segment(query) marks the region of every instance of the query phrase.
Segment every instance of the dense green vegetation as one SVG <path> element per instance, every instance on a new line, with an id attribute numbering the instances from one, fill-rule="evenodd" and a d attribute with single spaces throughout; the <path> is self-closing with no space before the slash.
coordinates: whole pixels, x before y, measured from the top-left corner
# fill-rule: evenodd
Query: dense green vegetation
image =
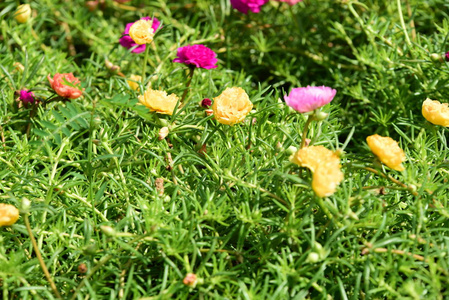
<path id="1" fill-rule="evenodd" d="M 121 4 L 108 0 L 89 10 L 84 0 L 31 0 L 32 16 L 25 24 L 13 19 L 19 1 L 5 0 L 0 3 L 0 200 L 21 209 L 21 218 L 13 225 L 0 228 L 0 281 L 4 299 L 52 299 L 57 297 L 42 269 L 26 227 L 28 220 L 50 275 L 63 299 L 444 299 L 449 297 L 448 223 L 448 128 L 428 123 L 420 111 L 425 98 L 448 102 L 449 63 L 443 57 L 449 49 L 449 4 L 442 0 L 304 1 L 292 6 L 270 0 L 259 13 L 245 15 L 233 9 L 228 0 L 134 0 Z M 218 68 L 196 70 L 182 106 L 172 115 L 157 114 L 138 104 L 140 92 L 129 88 L 127 77 L 143 74 L 144 54 L 132 54 L 118 43 L 126 24 L 145 16 L 157 17 L 162 23 L 149 50 L 145 85 L 180 96 L 185 92 L 189 71 L 185 65 L 172 62 L 180 45 L 204 44 L 218 54 Z M 308 135 L 313 144 L 339 151 L 344 178 L 334 195 L 319 199 L 311 188 L 312 172 L 288 161 L 294 147 L 298 148 L 307 117 L 289 108 L 282 99 L 293 87 L 330 86 L 338 91 L 333 101 L 321 109 L 330 114 L 324 121 L 311 123 Z M 216 98 L 226 87 L 243 87 L 254 106 L 244 122 L 231 126 L 218 123 L 199 104 L 203 98 Z M 405 171 L 395 171 L 380 163 L 366 145 L 366 137 L 375 134 L 392 137 L 406 153 Z M 46 77 L 50 74 L 72 72 L 81 82 L 85 95 L 73 100 L 57 98 Z M 36 105 L 23 105 L 17 100 L 21 89 L 30 89 L 42 101 Z M 196 286 L 182 283 L 188 273 L 197 274 Z M 170 128 L 167 138 L 158 139 L 162 126 Z"/>

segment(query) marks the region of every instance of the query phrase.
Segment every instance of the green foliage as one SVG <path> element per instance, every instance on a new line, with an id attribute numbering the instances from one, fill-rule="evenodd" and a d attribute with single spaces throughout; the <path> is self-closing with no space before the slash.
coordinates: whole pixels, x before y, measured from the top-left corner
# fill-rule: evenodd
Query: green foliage
<path id="1" fill-rule="evenodd" d="M 12 18 L 18 1 L 5 0 L 0 5 L 0 201 L 20 207 L 23 197 L 31 200 L 30 222 L 46 264 L 63 298 L 91 299 L 331 299 L 444 299 L 448 297 L 448 160 L 447 129 L 427 123 L 420 113 L 422 102 L 427 98 L 448 101 L 449 64 L 442 58 L 448 47 L 449 25 L 444 0 L 422 1 L 304 1 L 293 6 L 271 1 L 257 14 L 244 15 L 233 9 L 227 0 L 169 1 L 134 0 L 121 5 L 109 0 L 90 12 L 83 1 L 30 1 L 34 13 L 29 23 L 19 24 Z M 143 54 L 134 54 L 117 44 L 126 24 L 144 16 L 156 16 L 163 24 L 151 46 L 145 84 L 181 96 L 186 88 L 188 67 L 172 62 L 180 45 L 204 44 L 218 53 L 219 65 L 215 70 L 196 69 L 185 103 L 171 116 L 155 114 L 137 102 L 140 92 L 132 90 L 124 77 L 106 67 L 105 58 L 118 67 L 125 76 L 142 73 Z M 324 122 L 313 122 L 308 132 L 313 144 L 345 152 L 341 162 L 345 178 L 334 195 L 319 200 L 311 190 L 311 173 L 289 162 L 289 146 L 299 147 L 306 117 L 288 108 L 282 99 L 293 87 L 324 84 L 338 90 L 335 100 L 322 109 L 330 114 Z M 0 228 L 0 277 L 3 299 L 51 299 L 55 297 L 46 281 L 21 217 L 13 226 Z M 198 104 L 203 98 L 214 98 L 231 85 L 245 88 L 255 108 L 242 123 L 231 127 L 217 123 Z M 365 137 L 376 133 L 396 139 L 407 156 L 405 172 L 394 171 L 376 161 L 366 145 Z M 47 74 L 72 72 L 81 80 L 85 97 L 60 102 L 47 82 Z M 32 89 L 42 104 L 21 107 L 16 100 L 20 89 Z M 197 274 L 198 282 L 194 288 L 182 283 L 187 273 Z M 166 139 L 158 139 L 159 130 L 165 126 L 171 129 Z M 430 59 L 434 53 L 442 60 Z"/>

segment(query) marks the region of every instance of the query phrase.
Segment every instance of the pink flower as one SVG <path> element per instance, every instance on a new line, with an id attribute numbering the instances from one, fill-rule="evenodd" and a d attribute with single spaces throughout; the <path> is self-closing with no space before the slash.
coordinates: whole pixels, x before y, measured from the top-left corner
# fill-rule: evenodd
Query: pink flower
<path id="1" fill-rule="evenodd" d="M 129 31 L 134 22 L 132 23 L 128 23 L 126 26 L 121 38 L 119 39 L 119 43 L 124 47 L 128 49 L 132 48 L 136 46 L 138 46 L 131 51 L 134 53 L 140 53 L 144 52 L 146 48 L 145 44 L 140 45 L 136 44 L 133 40 L 129 35 Z M 151 20 L 153 21 L 152 25 L 152 29 L 153 29 L 155 33 L 156 31 L 160 26 L 160 22 L 157 18 L 145 17 L 144 17 L 140 19 L 143 20 Z"/>
<path id="2" fill-rule="evenodd" d="M 217 67 L 217 54 L 209 48 L 205 46 L 200 44 L 201 45 L 190 45 L 178 48 L 177 53 L 177 57 L 172 62 L 183 63 L 187 65 L 193 65 L 198 68 L 212 69 Z"/>
<path id="3" fill-rule="evenodd" d="M 19 98 L 22 102 L 26 104 L 30 103 L 34 103 L 38 101 L 35 97 L 34 93 L 30 91 L 27 89 L 22 89 L 21 91 L 20 89 L 20 94 Z"/>
<path id="4" fill-rule="evenodd" d="M 78 78 L 74 77 L 72 73 L 56 73 L 53 78 L 50 77 L 50 73 L 47 77 L 53 90 L 60 96 L 64 98 L 75 99 L 81 96 L 84 89 L 79 88 L 80 82 Z"/>
<path id="5" fill-rule="evenodd" d="M 250 11 L 254 13 L 259 13 L 260 11 L 260 7 L 267 3 L 269 1 L 267 0 L 231 0 L 231 5 L 236 9 L 241 12 L 245 14 L 247 14 L 249 9 Z"/>
<path id="6" fill-rule="evenodd" d="M 449 50 L 447 53 L 446 51 L 445 57 L 446 61 L 448 61 L 449 63 Z"/>
<path id="7" fill-rule="evenodd" d="M 284 98 L 286 104 L 301 113 L 304 113 L 312 111 L 327 104 L 332 101 L 337 91 L 329 87 L 324 86 L 318 87 L 310 86 L 305 87 L 301 87 L 292 89 L 289 96 L 285 95 Z"/>
<path id="8" fill-rule="evenodd" d="M 289 5 L 293 5 L 297 3 L 304 1 L 302 0 L 277 0 L 275 1 L 281 2 L 285 2 L 289 4 Z"/>

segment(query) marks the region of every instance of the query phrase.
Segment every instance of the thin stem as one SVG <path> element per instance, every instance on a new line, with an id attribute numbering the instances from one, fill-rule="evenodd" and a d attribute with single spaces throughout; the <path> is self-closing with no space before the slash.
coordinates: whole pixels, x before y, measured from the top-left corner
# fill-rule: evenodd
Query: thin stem
<path id="1" fill-rule="evenodd" d="M 418 193 L 411 187 L 388 175 L 387 175 L 372 168 L 368 167 L 362 167 L 360 168 L 375 174 L 383 177 L 404 188 L 411 192 L 414 196 L 418 196 Z"/>
<path id="2" fill-rule="evenodd" d="M 409 47 L 413 46 L 408 35 L 407 29 L 405 23 L 403 16 L 402 9 L 401 0 L 397 0 L 398 12 L 401 24 L 403 30 L 405 35 L 406 41 Z"/>
<path id="3" fill-rule="evenodd" d="M 412 29 L 412 40 L 415 41 L 416 39 L 416 30 L 414 20 L 412 18 L 412 12 L 409 0 L 406 0 L 406 3 L 408 16 L 410 19 L 410 25 Z"/>
<path id="4" fill-rule="evenodd" d="M 189 79 L 186 85 L 186 89 L 185 89 L 181 99 L 180 104 L 184 103 L 184 101 L 186 97 L 190 85 L 193 77 L 194 72 L 196 68 L 195 66 L 188 66 L 190 67 L 190 71 L 188 76 L 189 78 Z"/>
<path id="5" fill-rule="evenodd" d="M 306 143 L 306 139 L 308 131 L 309 126 L 313 119 L 313 115 L 314 117 L 313 113 L 312 115 L 309 115 L 307 120 L 304 126 L 302 133 L 302 137 L 301 144 L 300 148 L 304 148 Z"/>
<path id="6" fill-rule="evenodd" d="M 59 292 L 58 291 L 56 286 L 52 279 L 52 278 L 44 262 L 38 246 L 37 243 L 30 226 L 29 219 L 27 213 L 23 214 L 26 227 L 32 243 L 35 252 L 42 269 L 53 291 L 57 298 L 62 298 Z"/>
<path id="7" fill-rule="evenodd" d="M 142 85 L 144 85 L 146 77 L 146 67 L 148 59 L 149 48 L 150 48 L 148 44 L 144 45 L 146 46 L 145 51 L 144 58 L 144 62 L 142 70 Z"/>

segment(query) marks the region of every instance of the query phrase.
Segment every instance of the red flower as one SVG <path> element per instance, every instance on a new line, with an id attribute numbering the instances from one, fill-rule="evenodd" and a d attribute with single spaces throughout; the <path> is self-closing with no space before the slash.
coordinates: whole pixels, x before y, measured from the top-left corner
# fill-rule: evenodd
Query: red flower
<path id="1" fill-rule="evenodd" d="M 60 96 L 65 98 L 74 99 L 79 98 L 82 94 L 84 89 L 80 89 L 80 80 L 74 77 L 72 73 L 56 73 L 53 78 L 50 77 L 50 73 L 47 77 L 53 90 Z"/>

